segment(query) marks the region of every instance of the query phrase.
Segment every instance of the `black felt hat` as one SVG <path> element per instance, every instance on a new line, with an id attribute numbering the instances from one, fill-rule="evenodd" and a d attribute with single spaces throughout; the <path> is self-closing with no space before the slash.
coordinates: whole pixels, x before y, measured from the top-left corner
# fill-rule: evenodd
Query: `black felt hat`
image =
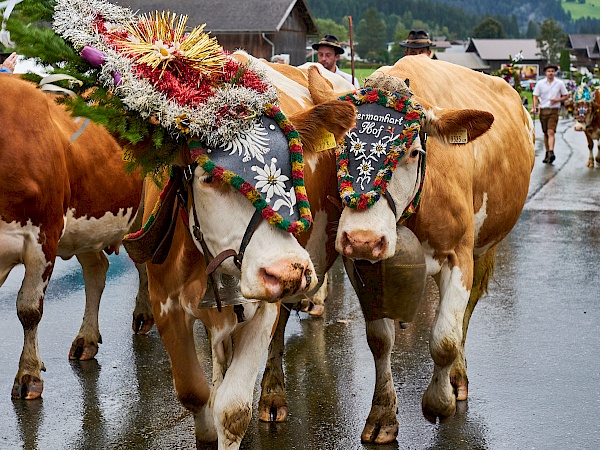
<path id="1" fill-rule="evenodd" d="M 408 35 L 406 40 L 401 42 L 400 44 L 402 47 L 413 48 L 418 48 L 435 47 L 435 45 L 429 38 L 428 34 L 423 30 L 411 30 Z"/>
<path id="2" fill-rule="evenodd" d="M 344 49 L 340 45 L 338 40 L 335 36 L 331 35 L 324 35 L 319 42 L 312 45 L 313 50 L 317 50 L 321 46 L 327 46 L 333 48 L 336 54 L 344 54 Z"/>
<path id="3" fill-rule="evenodd" d="M 546 70 L 552 68 L 556 71 L 560 70 L 558 69 L 560 68 L 556 65 L 552 64 L 548 64 L 543 68 L 543 72 L 546 72 Z"/>

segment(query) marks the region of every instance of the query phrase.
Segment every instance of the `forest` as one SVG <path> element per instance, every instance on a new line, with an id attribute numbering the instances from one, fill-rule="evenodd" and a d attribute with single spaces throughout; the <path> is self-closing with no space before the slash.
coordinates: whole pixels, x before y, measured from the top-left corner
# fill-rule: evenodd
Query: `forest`
<path id="1" fill-rule="evenodd" d="M 366 11 L 373 8 L 379 13 L 386 24 L 388 38 L 393 39 L 397 22 L 400 20 L 408 28 L 406 21 L 417 20 L 427 25 L 430 30 L 446 30 L 449 39 L 465 39 L 472 36 L 472 31 L 483 19 L 492 18 L 502 23 L 507 38 L 523 38 L 536 36 L 526 36 L 528 29 L 548 18 L 553 19 L 562 29 L 564 33 L 586 34 L 591 33 L 600 33 L 600 18 L 589 17 L 572 20 L 570 13 L 564 11 L 560 0 L 504 0 L 500 2 L 496 0 L 376 0 L 306 0 L 314 18 L 329 19 L 341 24 L 346 16 L 352 16 L 355 23 L 363 18 Z M 576 0 L 583 3 L 587 0 Z"/>

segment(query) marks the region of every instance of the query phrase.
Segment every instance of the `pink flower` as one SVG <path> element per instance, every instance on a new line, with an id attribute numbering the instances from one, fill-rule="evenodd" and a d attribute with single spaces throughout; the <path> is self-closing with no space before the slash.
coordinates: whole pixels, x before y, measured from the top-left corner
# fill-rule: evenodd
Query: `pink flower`
<path id="1" fill-rule="evenodd" d="M 112 74 L 115 86 L 119 86 L 122 85 L 122 77 L 120 73 L 116 71 L 113 71 Z"/>
<path id="2" fill-rule="evenodd" d="M 105 57 L 104 53 L 97 49 L 88 45 L 87 45 L 80 51 L 80 56 L 84 59 L 93 67 L 99 68 L 103 65 L 105 61 Z"/>

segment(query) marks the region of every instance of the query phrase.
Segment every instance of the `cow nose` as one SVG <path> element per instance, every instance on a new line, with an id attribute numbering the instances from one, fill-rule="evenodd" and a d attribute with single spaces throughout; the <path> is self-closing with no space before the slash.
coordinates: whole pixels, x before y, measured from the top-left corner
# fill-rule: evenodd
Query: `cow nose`
<path id="1" fill-rule="evenodd" d="M 266 291 L 269 295 L 271 300 L 275 301 L 292 295 L 296 293 L 305 291 L 311 288 L 312 280 L 312 271 L 308 262 L 304 263 L 297 263 L 299 262 L 289 263 L 283 262 L 261 268 L 259 274 Z"/>
<path id="2" fill-rule="evenodd" d="M 343 255 L 355 259 L 380 260 L 387 249 L 387 240 L 384 236 L 378 235 L 370 231 L 356 231 L 351 233 L 343 232 L 341 240 Z"/>

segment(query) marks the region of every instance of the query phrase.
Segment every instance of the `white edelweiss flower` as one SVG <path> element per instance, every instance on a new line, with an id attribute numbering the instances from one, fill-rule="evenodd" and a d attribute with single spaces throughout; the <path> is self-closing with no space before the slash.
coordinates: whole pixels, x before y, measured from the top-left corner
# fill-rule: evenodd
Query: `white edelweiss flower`
<path id="1" fill-rule="evenodd" d="M 349 134 L 350 140 L 350 150 L 355 156 L 359 156 L 364 154 L 364 152 L 365 142 L 361 141 L 358 137 Z"/>
<path id="2" fill-rule="evenodd" d="M 172 47 L 165 43 L 161 39 L 154 42 L 152 47 L 154 54 L 162 60 L 168 60 L 174 58 L 173 51 L 174 53 L 173 47 Z"/>
<path id="3" fill-rule="evenodd" d="M 266 201 L 269 203 L 273 195 L 282 196 L 286 196 L 286 189 L 285 182 L 289 180 L 289 177 L 281 173 L 281 169 L 277 168 L 276 165 L 277 159 L 272 157 L 270 165 L 265 165 L 262 169 L 257 166 L 252 166 L 252 170 L 258 174 L 253 178 L 257 180 L 256 189 L 261 191 L 262 193 L 266 193 Z"/>
<path id="4" fill-rule="evenodd" d="M 385 154 L 388 145 L 381 140 L 378 141 L 371 144 L 371 152 L 378 156 Z"/>
<path id="5" fill-rule="evenodd" d="M 364 159 L 358 167 L 359 175 L 362 176 L 369 176 L 373 170 L 373 168 L 370 161 Z"/>

